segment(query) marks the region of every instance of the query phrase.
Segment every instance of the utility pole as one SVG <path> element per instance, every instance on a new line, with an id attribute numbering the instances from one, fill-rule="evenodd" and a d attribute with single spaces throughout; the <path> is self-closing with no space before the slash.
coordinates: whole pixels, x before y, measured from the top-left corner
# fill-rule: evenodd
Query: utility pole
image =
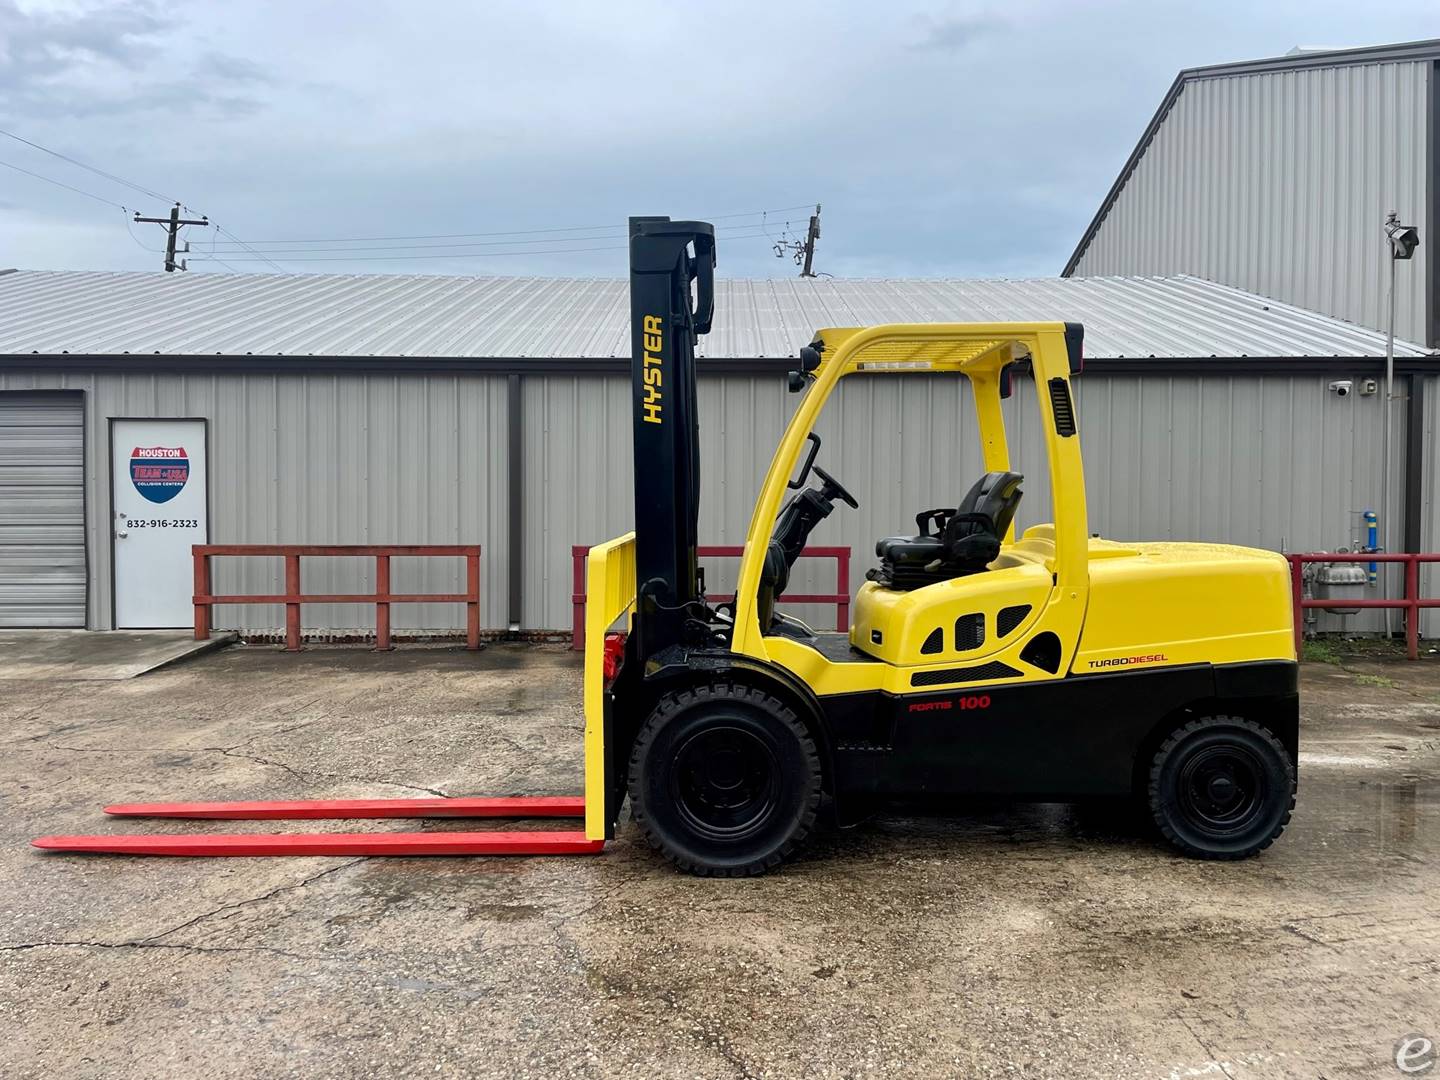
<path id="1" fill-rule="evenodd" d="M 812 270 L 815 243 L 820 235 L 819 218 L 821 206 L 817 203 L 815 214 L 810 217 L 808 230 L 804 248 L 804 256 L 801 277 L 816 277 Z"/>
<path id="2" fill-rule="evenodd" d="M 208 225 L 208 215 L 199 219 L 183 219 L 179 217 L 181 207 L 178 201 L 171 209 L 168 218 L 143 217 L 136 211 L 133 220 L 137 223 L 154 223 L 167 227 L 167 242 L 164 263 L 165 272 L 173 272 L 177 269 L 184 270 L 188 269 L 184 262 L 176 263 L 176 250 L 178 231 L 182 226 L 193 225 Z"/>
<path id="3" fill-rule="evenodd" d="M 804 241 L 791 240 L 786 236 L 774 244 L 775 255 L 782 258 L 787 254 L 791 254 L 796 264 L 801 266 L 800 277 L 815 277 L 819 276 L 813 271 L 813 264 L 815 244 L 820 236 L 819 216 L 822 208 L 817 203 L 814 214 L 810 218 L 806 237 Z"/>

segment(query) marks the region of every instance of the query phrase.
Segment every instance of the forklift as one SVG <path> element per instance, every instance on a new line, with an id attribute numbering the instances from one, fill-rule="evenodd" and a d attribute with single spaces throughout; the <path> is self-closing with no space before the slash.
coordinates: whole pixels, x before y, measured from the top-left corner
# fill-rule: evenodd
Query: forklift
<path id="1" fill-rule="evenodd" d="M 1142 801 L 1165 840 L 1187 856 L 1242 859 L 1270 846 L 1290 819 L 1297 785 L 1298 693 L 1288 565 L 1277 553 L 1222 544 L 1118 543 L 1089 534 L 1078 422 L 1070 383 L 1083 367 L 1083 328 L 1077 323 L 914 324 L 819 330 L 789 376 L 789 389 L 802 395 L 764 478 L 750 522 L 733 604 L 708 603 L 696 554 L 701 494 L 695 348 L 714 316 L 715 240 L 709 223 L 641 217 L 630 221 L 635 531 L 589 551 L 585 681 L 586 835 L 610 839 L 626 798 L 647 841 L 680 869 L 703 875 L 742 876 L 771 870 L 797 850 L 825 807 L 840 826 L 852 825 L 886 804 L 944 806 L 974 795 L 1057 802 L 1119 796 Z M 985 470 L 949 507 L 917 509 L 914 533 L 878 539 L 876 568 L 856 595 L 849 634 L 816 632 L 778 607 L 810 533 L 840 505 L 858 509 L 857 497 L 823 467 L 816 419 L 843 379 L 879 376 L 965 377 L 971 383 Z M 1017 375 L 1029 371 L 1045 441 L 1055 521 L 1014 533 L 1025 477 L 1012 469 L 1002 409 Z"/>
<path id="2" fill-rule="evenodd" d="M 155 855 L 596 855 L 613 836 L 626 799 L 646 840 L 678 868 L 701 875 L 748 876 L 775 868 L 799 848 L 822 813 L 844 828 L 891 804 L 946 809 L 973 795 L 1053 802 L 1122 796 L 1143 804 L 1166 841 L 1190 857 L 1236 860 L 1262 851 L 1280 835 L 1294 809 L 1298 735 L 1297 671 L 1288 564 L 1276 553 L 1215 543 L 1117 543 L 1090 535 L 1072 378 L 1083 369 L 1083 328 L 1076 322 L 888 325 L 819 331 L 789 374 L 789 389 L 802 395 L 766 474 L 749 524 L 733 602 L 711 604 L 697 559 L 701 483 L 695 344 L 712 327 L 716 238 L 711 224 L 643 216 L 629 220 L 635 531 L 590 549 L 587 561 L 583 796 L 123 804 L 105 808 L 115 816 L 236 820 L 347 818 L 583 818 L 584 830 L 266 834 L 46 836 L 32 843 L 55 851 Z M 822 466 L 816 420 L 842 379 L 876 376 L 966 377 L 973 393 L 985 471 L 950 506 L 918 510 L 914 533 L 878 539 L 877 565 L 855 597 L 850 633 L 818 633 L 779 608 L 794 566 L 813 530 L 842 504 L 858 510 L 858 498 Z M 1001 402 L 1022 374 L 1030 374 L 1045 443 L 1055 521 L 1015 532 L 1025 478 L 1011 464 Z"/>

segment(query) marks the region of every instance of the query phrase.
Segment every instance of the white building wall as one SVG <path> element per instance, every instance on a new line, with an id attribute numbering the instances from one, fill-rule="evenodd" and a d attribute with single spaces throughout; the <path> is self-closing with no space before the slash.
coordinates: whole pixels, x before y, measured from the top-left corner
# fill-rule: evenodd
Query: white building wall
<path id="1" fill-rule="evenodd" d="M 1401 266 L 1397 294 L 1397 335 L 1409 341 L 1426 342 L 1424 290 L 1433 237 L 1427 215 L 1428 103 L 1433 61 L 1362 64 L 1196 78 L 1186 83 L 1076 265 L 1072 276 L 1192 274 L 1383 331 L 1386 324 L 1387 248 L 1380 227 L 1390 209 L 1420 228 L 1423 243 L 1412 263 Z"/>

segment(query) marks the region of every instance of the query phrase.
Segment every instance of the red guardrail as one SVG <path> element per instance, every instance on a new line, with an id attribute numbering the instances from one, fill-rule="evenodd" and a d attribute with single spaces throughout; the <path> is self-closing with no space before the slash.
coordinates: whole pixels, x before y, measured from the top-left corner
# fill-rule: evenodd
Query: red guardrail
<path id="1" fill-rule="evenodd" d="M 849 579 L 851 548 L 839 546 L 804 547 L 800 557 L 832 558 L 836 560 L 836 592 L 832 594 L 784 594 L 786 603 L 836 604 L 837 608 L 837 631 L 849 632 L 850 602 Z M 590 546 L 576 544 L 572 549 L 572 649 L 583 650 L 585 641 L 585 612 L 586 594 L 585 561 Z M 704 546 L 696 548 L 698 557 L 738 557 L 743 554 L 744 546 Z M 733 600 L 733 594 L 710 594 L 707 599 L 720 602 Z"/>
<path id="2" fill-rule="evenodd" d="M 1419 595 L 1419 564 L 1440 562 L 1440 553 L 1304 553 L 1285 555 L 1291 564 L 1295 643 L 1297 655 L 1302 654 L 1304 635 L 1303 610 L 1321 608 L 1398 608 L 1404 610 L 1408 659 L 1418 660 L 1419 625 L 1421 609 L 1440 608 L 1440 598 L 1423 599 Z M 1328 563 L 1332 562 L 1363 563 L 1384 562 L 1405 564 L 1404 599 L 1304 599 L 1302 569 L 1303 563 Z"/>
<path id="3" fill-rule="evenodd" d="M 467 649 L 479 649 L 480 545 L 309 545 L 237 544 L 192 545 L 194 581 L 194 636 L 197 641 L 209 638 L 213 606 L 223 604 L 284 604 L 286 608 L 286 651 L 297 652 L 301 647 L 301 605 L 319 603 L 373 603 L 376 608 L 376 649 L 391 650 L 390 604 L 401 603 L 465 603 L 467 607 Z M 285 561 L 285 593 L 270 595 L 212 595 L 211 558 L 215 556 L 254 556 L 283 557 Z M 395 557 L 463 557 L 466 562 L 466 592 L 455 594 L 395 594 L 390 591 L 390 558 Z M 376 559 L 375 592 L 371 594 L 302 594 L 300 561 L 303 556 L 324 557 L 372 557 Z"/>

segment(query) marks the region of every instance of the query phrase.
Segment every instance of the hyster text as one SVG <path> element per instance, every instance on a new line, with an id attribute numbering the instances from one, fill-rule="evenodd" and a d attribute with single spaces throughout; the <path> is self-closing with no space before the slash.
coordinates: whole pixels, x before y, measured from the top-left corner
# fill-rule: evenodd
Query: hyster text
<path id="1" fill-rule="evenodd" d="M 663 369 L 662 358 L 663 352 L 662 319 L 658 316 L 648 315 L 643 318 L 643 343 L 644 400 L 642 405 L 644 422 L 662 424 L 663 396 Z"/>

